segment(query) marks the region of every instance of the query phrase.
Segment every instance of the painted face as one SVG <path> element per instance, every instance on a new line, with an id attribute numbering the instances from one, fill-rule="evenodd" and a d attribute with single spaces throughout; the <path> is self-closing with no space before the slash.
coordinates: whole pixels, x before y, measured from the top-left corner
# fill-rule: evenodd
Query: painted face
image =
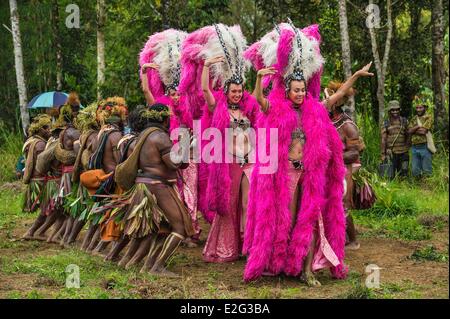
<path id="1" fill-rule="evenodd" d="M 237 104 L 241 101 L 243 94 L 243 86 L 244 85 L 231 83 L 228 90 L 227 97 L 229 103 L 233 104 Z"/>
<path id="2" fill-rule="evenodd" d="M 76 103 L 77 104 L 71 105 L 71 107 L 73 118 L 74 118 L 78 115 L 80 108 L 80 103 L 78 99 Z"/>
<path id="3" fill-rule="evenodd" d="M 293 103 L 297 105 L 301 105 L 303 102 L 305 98 L 306 94 L 306 86 L 304 81 L 291 81 L 290 84 L 290 88 L 288 92 L 288 97 Z"/>
<path id="4" fill-rule="evenodd" d="M 422 116 L 425 112 L 425 107 L 422 105 L 417 105 L 416 107 L 416 111 L 419 116 Z"/>
<path id="5" fill-rule="evenodd" d="M 180 96 L 178 92 L 179 91 L 173 90 L 175 89 L 170 89 L 169 92 L 169 96 L 174 102 L 178 102 L 180 98 Z"/>
<path id="6" fill-rule="evenodd" d="M 41 136 L 46 139 L 50 138 L 51 134 L 50 127 L 49 125 L 46 125 L 42 127 L 40 133 Z"/>

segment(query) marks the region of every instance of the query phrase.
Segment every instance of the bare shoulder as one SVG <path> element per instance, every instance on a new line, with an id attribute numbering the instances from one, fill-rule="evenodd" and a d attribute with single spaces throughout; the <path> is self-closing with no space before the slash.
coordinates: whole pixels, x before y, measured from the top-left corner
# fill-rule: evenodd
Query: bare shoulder
<path id="1" fill-rule="evenodd" d="M 354 123 L 350 121 L 348 121 L 343 124 L 342 129 L 346 137 L 351 138 L 357 138 L 359 137 L 359 133 L 358 129 Z"/>
<path id="2" fill-rule="evenodd" d="M 65 132 L 65 137 L 70 139 L 75 140 L 79 138 L 80 136 L 80 131 L 73 127 L 69 127 Z"/>
<path id="3" fill-rule="evenodd" d="M 108 140 L 113 144 L 117 144 L 120 140 L 122 137 L 122 133 L 118 131 L 115 131 L 110 134 L 109 133 Z"/>
<path id="4" fill-rule="evenodd" d="M 155 132 L 151 133 L 147 139 L 147 141 L 150 141 L 160 150 L 173 146 L 168 133 L 161 130 L 156 130 Z"/>
<path id="5" fill-rule="evenodd" d="M 93 131 L 88 137 L 86 141 L 87 146 L 88 145 L 92 144 L 92 143 L 95 139 L 97 136 L 98 132 Z"/>
<path id="6" fill-rule="evenodd" d="M 43 141 L 39 140 L 36 144 L 35 147 L 35 151 L 37 152 L 41 152 L 45 149 L 46 143 Z"/>

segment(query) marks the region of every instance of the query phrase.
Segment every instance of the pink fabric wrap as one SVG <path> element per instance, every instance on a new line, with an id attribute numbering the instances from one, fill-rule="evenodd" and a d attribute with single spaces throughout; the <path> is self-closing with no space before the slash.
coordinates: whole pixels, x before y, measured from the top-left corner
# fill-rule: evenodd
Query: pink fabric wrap
<path id="1" fill-rule="evenodd" d="M 243 168 L 237 163 L 228 164 L 228 172 L 230 180 L 229 211 L 223 215 L 216 214 L 212 223 L 205 246 L 203 250 L 203 259 L 208 262 L 222 263 L 223 262 L 230 262 L 238 259 L 241 251 L 244 234 L 245 217 L 242 213 L 242 201 L 240 195 L 240 186 L 243 173 L 250 180 L 253 164 L 246 164 Z"/>

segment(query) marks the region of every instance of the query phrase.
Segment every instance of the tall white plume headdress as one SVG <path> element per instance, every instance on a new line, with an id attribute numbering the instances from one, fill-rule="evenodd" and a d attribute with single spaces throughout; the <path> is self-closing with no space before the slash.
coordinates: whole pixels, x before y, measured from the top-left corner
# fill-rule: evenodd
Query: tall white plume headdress
<path id="1" fill-rule="evenodd" d="M 214 36 L 211 36 L 201 52 L 201 56 L 205 59 L 217 56 L 225 56 L 225 63 L 217 63 L 212 65 L 210 69 L 210 75 L 212 79 L 212 87 L 224 87 L 225 91 L 227 90 L 230 83 L 243 84 L 245 80 L 245 73 L 249 66 L 249 63 L 242 57 L 247 45 L 245 37 L 243 35 L 239 25 L 237 25 L 230 27 L 223 24 L 215 24 L 214 27 L 215 32 Z"/>

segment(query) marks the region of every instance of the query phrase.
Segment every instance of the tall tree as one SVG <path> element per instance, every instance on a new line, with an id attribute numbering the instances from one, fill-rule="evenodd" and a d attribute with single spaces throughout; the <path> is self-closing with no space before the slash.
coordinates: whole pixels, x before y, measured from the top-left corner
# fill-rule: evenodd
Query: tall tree
<path id="1" fill-rule="evenodd" d="M 169 23 L 168 19 L 169 7 L 170 5 L 169 0 L 161 0 L 161 10 L 162 26 L 163 30 L 169 29 Z"/>
<path id="2" fill-rule="evenodd" d="M 384 108 L 385 102 L 384 98 L 385 92 L 385 81 L 391 43 L 393 26 L 392 21 L 392 7 L 391 0 L 386 0 L 387 24 L 387 33 L 385 41 L 385 45 L 383 58 L 381 61 L 377 41 L 377 35 L 375 29 L 376 23 L 373 21 L 367 21 L 367 28 L 368 26 L 371 41 L 372 51 L 377 77 L 377 93 L 379 124 L 381 126 L 383 122 L 384 116 Z M 373 13 L 372 18 L 379 19 L 378 12 Z M 370 0 L 368 4 L 373 5 L 373 0 Z"/>
<path id="3" fill-rule="evenodd" d="M 26 128 L 29 124 L 30 120 L 27 108 L 27 91 L 25 82 L 22 50 L 21 37 L 19 25 L 19 17 L 17 4 L 16 0 L 9 0 L 11 16 L 11 22 L 14 47 L 15 65 L 16 76 L 19 99 L 20 111 L 22 126 L 24 133 L 26 133 Z"/>
<path id="4" fill-rule="evenodd" d="M 106 16 L 106 8 L 104 0 L 97 0 L 97 98 L 100 99 L 102 98 L 102 93 L 101 91 L 105 81 L 105 46 L 104 31 Z"/>
<path id="5" fill-rule="evenodd" d="M 433 0 L 432 17 L 432 80 L 434 103 L 434 111 L 435 127 L 440 136 L 448 140 L 448 128 L 449 124 L 448 119 L 448 115 L 445 106 L 445 78 L 444 55 L 444 36 L 443 13 L 443 0 Z"/>
<path id="6" fill-rule="evenodd" d="M 62 80 L 63 76 L 62 69 L 62 52 L 60 39 L 59 24 L 59 15 L 58 0 L 53 0 L 52 7 L 52 25 L 54 40 L 54 46 L 56 53 L 56 90 L 61 92 L 62 88 Z"/>
<path id="7" fill-rule="evenodd" d="M 342 55 L 343 68 L 345 77 L 348 78 L 352 75 L 351 64 L 351 53 L 349 36 L 348 29 L 347 15 L 346 4 L 346 0 L 339 0 L 339 19 L 341 39 Z M 348 113 L 353 120 L 355 119 L 355 106 L 354 97 L 352 96 L 348 102 Z"/>

